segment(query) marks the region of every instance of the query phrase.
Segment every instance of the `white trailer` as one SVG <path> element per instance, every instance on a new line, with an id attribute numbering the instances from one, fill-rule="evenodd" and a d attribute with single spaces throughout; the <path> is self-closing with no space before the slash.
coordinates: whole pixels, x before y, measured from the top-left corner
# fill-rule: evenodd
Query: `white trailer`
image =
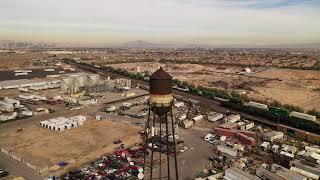
<path id="1" fill-rule="evenodd" d="M 217 145 L 217 150 L 221 152 L 230 155 L 228 156 L 236 157 L 237 155 L 237 151 L 235 149 L 222 145 Z"/>
<path id="2" fill-rule="evenodd" d="M 229 122 L 234 123 L 240 120 L 241 118 L 241 116 L 237 114 L 232 114 L 224 118 L 224 119 L 225 122 Z"/>
<path id="3" fill-rule="evenodd" d="M 193 126 L 194 124 L 194 122 L 192 121 L 185 121 L 180 124 L 183 128 L 187 129 Z"/>
<path id="4" fill-rule="evenodd" d="M 199 115 L 193 118 L 192 119 L 193 122 L 196 123 L 202 121 L 204 117 L 202 116 L 204 115 Z"/>
<path id="5" fill-rule="evenodd" d="M 208 115 L 208 121 L 214 122 L 219 120 L 223 118 L 225 116 L 221 113 L 214 113 L 216 114 Z"/>
<path id="6" fill-rule="evenodd" d="M 253 128 L 254 127 L 254 123 L 252 122 L 248 123 L 246 123 L 242 125 L 240 125 L 240 129 L 243 130 L 248 130 Z"/>

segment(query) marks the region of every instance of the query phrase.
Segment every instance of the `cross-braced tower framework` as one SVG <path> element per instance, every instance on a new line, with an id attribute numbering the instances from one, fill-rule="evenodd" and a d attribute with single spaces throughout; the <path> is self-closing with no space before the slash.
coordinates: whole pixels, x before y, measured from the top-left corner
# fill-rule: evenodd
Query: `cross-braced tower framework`
<path id="1" fill-rule="evenodd" d="M 150 157 L 150 179 L 174 179 L 178 180 L 178 170 L 176 148 L 176 144 L 175 123 L 173 118 L 172 107 L 173 102 L 172 87 L 172 76 L 161 68 L 150 76 L 150 97 L 148 118 L 145 129 L 145 148 L 151 150 Z M 159 177 L 156 177 L 153 172 L 154 168 L 155 157 L 155 153 L 159 153 Z M 167 171 L 166 176 L 163 176 L 162 165 L 164 164 L 161 157 L 162 153 L 166 155 L 166 161 Z M 170 165 L 171 162 L 170 159 L 173 155 L 174 166 Z M 148 162 L 145 155 L 144 160 L 144 165 Z M 171 172 L 173 169 L 173 173 Z"/>

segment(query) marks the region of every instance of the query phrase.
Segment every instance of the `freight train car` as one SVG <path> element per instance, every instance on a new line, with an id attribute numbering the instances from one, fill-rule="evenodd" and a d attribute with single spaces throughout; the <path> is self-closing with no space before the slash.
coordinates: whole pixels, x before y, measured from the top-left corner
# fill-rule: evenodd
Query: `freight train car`
<path id="1" fill-rule="evenodd" d="M 296 138 L 300 140 L 309 142 L 311 143 L 320 145 L 320 135 L 312 133 L 288 126 L 282 124 L 278 124 L 277 126 L 277 130 L 284 133 L 288 135 Z"/>
<path id="2" fill-rule="evenodd" d="M 224 99 L 222 100 L 215 98 L 215 99 L 220 101 L 221 105 L 237 110 L 249 113 L 250 114 L 260 116 L 267 118 L 272 121 L 279 123 L 281 123 L 294 128 L 300 129 L 311 132 L 316 134 L 320 134 L 320 124 L 316 121 L 316 117 L 311 115 L 306 114 L 297 112 L 291 112 L 285 109 L 270 106 L 252 101 L 247 103 L 244 102 L 240 99 L 233 98 L 229 98 L 228 100 Z"/>

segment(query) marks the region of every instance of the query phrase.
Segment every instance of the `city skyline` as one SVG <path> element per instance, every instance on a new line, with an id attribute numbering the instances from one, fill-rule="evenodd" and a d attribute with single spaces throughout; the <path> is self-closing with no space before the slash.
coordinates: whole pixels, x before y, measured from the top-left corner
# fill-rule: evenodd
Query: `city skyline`
<path id="1" fill-rule="evenodd" d="M 320 43 L 320 25 L 318 21 L 320 17 L 320 2 L 303 0 L 294 0 L 290 1 L 282 0 L 230 0 L 226 1 L 218 0 L 165 0 L 157 1 L 139 0 L 133 2 L 129 0 L 114 0 L 98 1 L 70 0 L 66 2 L 59 0 L 49 0 L 45 1 L 35 0 L 24 1 L 20 0 L 5 0 L 0 8 L 0 39 L 31 41 L 43 41 L 68 44 L 101 44 L 116 45 L 130 41 L 141 40 L 156 43 L 179 44 L 230 45 L 241 44 L 250 45 L 297 44 Z"/>

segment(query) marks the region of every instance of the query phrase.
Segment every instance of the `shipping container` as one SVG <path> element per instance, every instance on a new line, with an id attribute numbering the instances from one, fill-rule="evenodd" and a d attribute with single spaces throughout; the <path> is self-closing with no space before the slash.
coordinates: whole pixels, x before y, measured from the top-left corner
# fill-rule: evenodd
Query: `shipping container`
<path id="1" fill-rule="evenodd" d="M 307 138 L 309 134 L 309 132 L 298 129 L 295 129 L 294 132 L 294 137 L 298 139 L 303 141 L 307 141 Z"/>
<path id="2" fill-rule="evenodd" d="M 284 133 L 287 133 L 287 130 L 288 126 L 281 124 L 277 124 L 277 130 Z"/>
<path id="3" fill-rule="evenodd" d="M 307 136 L 307 141 L 312 143 L 315 144 L 320 145 L 320 135 L 315 134 L 313 133 L 309 133 L 308 138 Z"/>

